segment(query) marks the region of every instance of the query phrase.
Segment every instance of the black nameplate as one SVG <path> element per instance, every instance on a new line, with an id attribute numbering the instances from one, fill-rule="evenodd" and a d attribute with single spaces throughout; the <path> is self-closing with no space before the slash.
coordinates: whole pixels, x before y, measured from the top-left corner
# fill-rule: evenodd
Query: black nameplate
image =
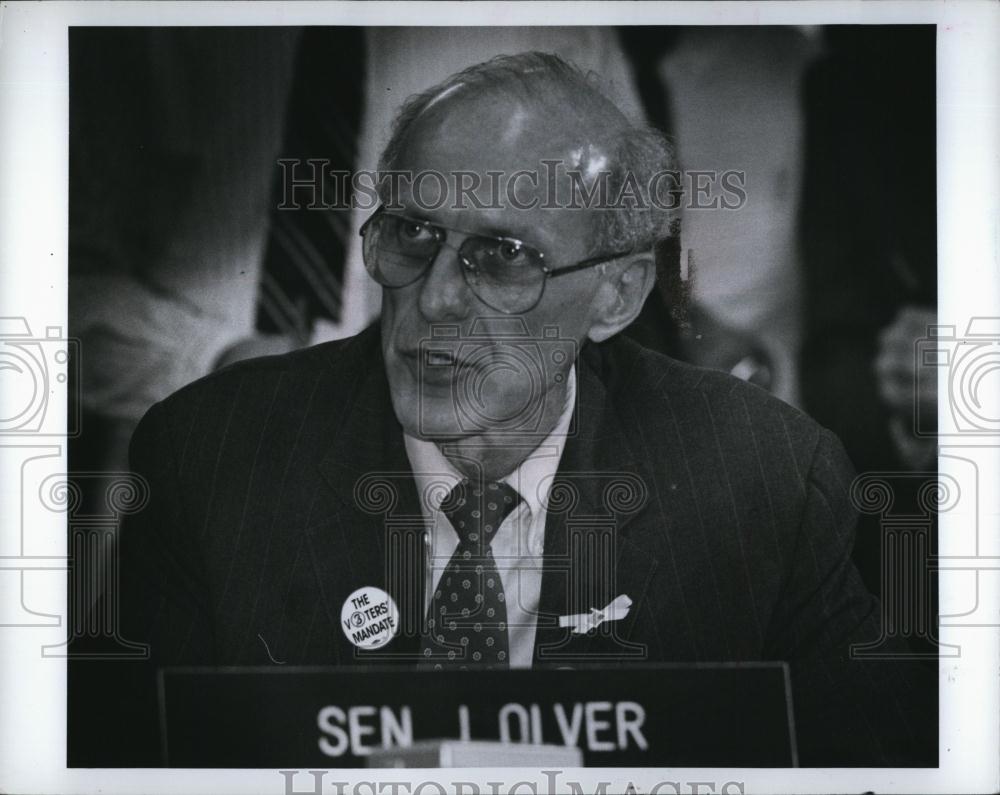
<path id="1" fill-rule="evenodd" d="M 785 665 L 778 663 L 645 666 L 633 669 L 446 672 L 318 668 L 167 669 L 161 673 L 161 711 L 166 765 L 178 767 L 363 767 L 372 749 L 403 746 L 418 740 L 441 739 L 497 740 L 579 746 L 587 766 L 784 767 L 796 764 Z"/>

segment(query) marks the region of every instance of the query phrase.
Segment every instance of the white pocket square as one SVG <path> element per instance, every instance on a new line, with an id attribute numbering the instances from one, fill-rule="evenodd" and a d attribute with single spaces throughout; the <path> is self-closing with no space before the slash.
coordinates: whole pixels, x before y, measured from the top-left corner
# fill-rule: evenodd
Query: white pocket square
<path id="1" fill-rule="evenodd" d="M 628 614 L 633 601 L 625 594 L 619 596 L 601 610 L 592 607 L 589 613 L 560 616 L 559 621 L 559 627 L 572 627 L 573 634 L 584 634 L 595 628 L 605 621 L 616 621 L 625 618 Z"/>

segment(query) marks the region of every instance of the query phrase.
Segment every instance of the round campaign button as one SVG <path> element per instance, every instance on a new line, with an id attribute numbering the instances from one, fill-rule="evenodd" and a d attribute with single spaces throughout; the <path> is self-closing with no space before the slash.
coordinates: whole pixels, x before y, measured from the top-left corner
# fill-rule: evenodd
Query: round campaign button
<path id="1" fill-rule="evenodd" d="M 374 586 L 367 586 L 358 589 L 349 595 L 342 606 L 341 617 L 342 628 L 348 640 L 356 646 L 363 649 L 377 649 L 387 644 L 392 638 L 397 630 L 399 622 L 399 612 L 393 599 L 386 591 Z"/>

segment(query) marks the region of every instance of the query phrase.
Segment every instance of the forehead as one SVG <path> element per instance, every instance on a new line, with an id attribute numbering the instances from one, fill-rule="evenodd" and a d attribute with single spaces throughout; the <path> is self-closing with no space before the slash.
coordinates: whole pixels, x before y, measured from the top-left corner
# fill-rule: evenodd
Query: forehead
<path id="1" fill-rule="evenodd" d="M 412 125 L 403 152 L 405 157 L 424 157 L 446 153 L 450 166 L 472 170 L 530 168 L 540 160 L 565 157 L 586 132 L 579 129 L 579 123 L 570 124 L 566 115 L 557 112 L 556 102 L 531 101 L 497 91 L 473 93 L 471 88 L 458 96 L 452 95 L 431 103 Z"/>
<path id="2" fill-rule="evenodd" d="M 478 96 L 440 102 L 413 123 L 394 167 L 411 177 L 400 184 L 400 200 L 407 210 L 442 224 L 469 231 L 489 230 L 511 235 L 550 250 L 554 256 L 583 258 L 589 255 L 589 232 L 593 226 L 593 211 L 567 206 L 572 185 L 566 169 L 586 171 L 597 161 L 607 163 L 606 148 L 577 123 L 569 123 L 569 115 L 506 96 Z M 441 207 L 434 206 L 443 186 L 448 193 Z M 461 186 L 478 185 L 463 197 L 458 194 Z M 478 206 L 469 193 L 479 198 Z M 434 177 L 416 175 L 431 172 Z"/>

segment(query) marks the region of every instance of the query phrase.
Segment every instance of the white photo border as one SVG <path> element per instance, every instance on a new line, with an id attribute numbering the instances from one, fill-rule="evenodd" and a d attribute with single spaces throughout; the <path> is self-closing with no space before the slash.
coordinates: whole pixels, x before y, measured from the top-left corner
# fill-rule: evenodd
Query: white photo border
<path id="1" fill-rule="evenodd" d="M 48 327 L 67 328 L 68 154 L 68 28 L 73 26 L 346 25 L 512 25 L 723 24 L 728 25 L 937 24 L 939 322 L 964 330 L 972 318 L 999 318 L 1000 310 L 1000 5 L 988 2 L 818 2 L 639 2 L 635 3 L 527 2 L 264 2 L 0 3 L 0 317 L 24 317 L 36 334 Z M 940 670 L 940 767 L 935 769 L 583 769 L 563 771 L 558 780 L 592 792 L 604 781 L 608 792 L 647 792 L 659 782 L 680 782 L 682 792 L 706 792 L 705 784 L 741 783 L 725 791 L 753 793 L 878 792 L 992 792 L 1000 788 L 1000 675 L 1000 612 L 1000 488 L 1000 454 L 996 437 L 941 439 L 941 454 L 973 461 L 979 483 L 977 517 L 941 515 L 938 555 L 948 560 L 940 577 L 941 643 L 961 645 L 961 658 L 942 660 Z M 66 769 L 66 659 L 41 658 L 39 648 L 64 641 L 66 533 L 61 514 L 32 512 L 37 493 L 21 483 L 26 460 L 52 456 L 65 473 L 65 437 L 0 437 L 0 791 L 27 793 L 286 793 L 286 777 L 275 770 Z M 330 781 L 349 782 L 342 792 L 380 792 L 378 782 L 471 782 L 490 792 L 489 782 L 535 782 L 540 793 L 551 780 L 537 770 L 506 769 L 330 771 L 323 792 L 335 792 Z M 46 610 L 32 626 L 5 624 L 4 617 L 29 605 Z M 978 555 L 970 557 L 961 535 L 970 518 L 979 523 Z M 304 769 L 293 781 L 298 791 L 312 791 L 312 779 Z M 53 393 L 53 410 L 65 409 L 65 389 Z M 942 372 L 941 395 L 949 394 Z"/>

